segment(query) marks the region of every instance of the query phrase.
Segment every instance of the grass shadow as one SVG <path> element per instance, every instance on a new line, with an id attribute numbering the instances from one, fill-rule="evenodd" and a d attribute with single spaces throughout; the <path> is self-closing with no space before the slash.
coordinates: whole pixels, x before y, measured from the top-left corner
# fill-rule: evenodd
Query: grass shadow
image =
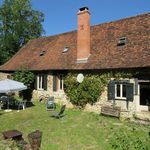
<path id="1" fill-rule="evenodd" d="M 2 110 L 9 109 L 7 108 L 14 110 L 23 109 L 23 107 L 18 105 L 19 104 L 12 103 L 14 104 L 9 105 L 9 106 L 8 108 L 7 104 L 5 104 L 2 106 Z M 27 101 L 25 105 L 25 109 L 26 108 L 34 107 L 35 106 L 31 101 Z"/>

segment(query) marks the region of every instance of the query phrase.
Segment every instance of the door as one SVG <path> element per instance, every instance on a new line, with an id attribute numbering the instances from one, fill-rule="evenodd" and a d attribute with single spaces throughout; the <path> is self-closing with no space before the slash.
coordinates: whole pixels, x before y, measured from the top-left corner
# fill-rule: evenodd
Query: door
<path id="1" fill-rule="evenodd" d="M 140 107 L 140 110 L 143 111 L 150 111 L 150 82 L 141 82 L 140 85 L 140 103 L 139 101 L 140 105 L 139 103 Z"/>

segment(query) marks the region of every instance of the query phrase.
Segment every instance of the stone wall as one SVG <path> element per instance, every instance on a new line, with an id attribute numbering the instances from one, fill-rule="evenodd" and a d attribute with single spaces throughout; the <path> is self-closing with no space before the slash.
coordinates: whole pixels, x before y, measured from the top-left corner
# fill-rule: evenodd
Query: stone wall
<path id="1" fill-rule="evenodd" d="M 39 100 L 41 96 L 45 96 L 45 97 L 49 95 L 52 96 L 53 96 L 52 85 L 53 85 L 52 81 L 53 77 L 50 73 L 47 75 L 47 90 L 42 90 L 44 89 L 38 90 L 33 89 L 35 90 L 33 90 L 32 99 L 35 100 Z"/>
<path id="2" fill-rule="evenodd" d="M 0 72 L 0 80 L 9 78 L 11 75 L 12 74 L 4 73 Z"/>
<path id="3" fill-rule="evenodd" d="M 129 101 L 129 102 L 125 100 L 118 100 L 112 101 L 114 100 L 108 100 L 108 98 L 107 87 L 106 87 L 99 99 L 98 102 L 97 102 L 93 105 L 87 104 L 85 108 L 85 111 L 98 113 L 99 115 L 101 112 L 101 107 L 104 106 L 112 106 L 114 105 L 120 107 L 121 109 L 120 117 L 123 118 L 132 118 L 135 113 L 137 110 L 137 104 L 139 100 L 139 96 L 135 95 L 134 94 L 133 101 Z M 129 82 L 134 84 L 135 87 L 135 81 L 136 80 L 132 79 L 131 78 Z"/>
<path id="4" fill-rule="evenodd" d="M 54 91 L 53 90 L 53 76 L 50 72 L 47 76 L 47 90 L 33 90 L 33 99 L 37 100 L 41 95 L 47 96 L 45 95 L 54 96 L 55 98 L 56 99 L 66 99 L 66 95 L 65 95 L 64 91 L 61 90 L 56 92 Z"/>
<path id="5" fill-rule="evenodd" d="M 99 99 L 96 103 L 92 105 L 88 104 L 85 107 L 84 111 L 93 112 L 100 114 L 101 112 L 101 107 L 104 106 L 113 106 L 115 103 L 115 106 L 119 106 L 121 109 L 121 118 L 132 118 L 134 113 L 136 112 L 137 106 L 137 101 L 139 101 L 139 97 L 135 96 L 134 97 L 133 101 L 126 102 L 128 101 L 124 100 L 118 100 L 112 101 L 114 100 L 108 100 L 108 97 L 107 86 L 102 93 L 102 94 Z M 60 91 L 54 92 L 53 89 L 52 84 L 53 86 L 53 78 L 52 74 L 48 74 L 47 78 L 48 82 L 47 87 L 47 91 L 43 90 L 34 90 L 33 93 L 33 99 L 40 99 L 38 98 L 42 95 L 46 96 L 47 94 L 51 96 L 54 96 L 56 104 L 57 103 L 62 104 L 66 104 L 67 107 L 72 108 L 74 107 L 70 101 L 68 99 L 64 91 Z M 135 82 L 134 79 L 130 79 L 130 83 L 134 83 L 135 86 Z"/>

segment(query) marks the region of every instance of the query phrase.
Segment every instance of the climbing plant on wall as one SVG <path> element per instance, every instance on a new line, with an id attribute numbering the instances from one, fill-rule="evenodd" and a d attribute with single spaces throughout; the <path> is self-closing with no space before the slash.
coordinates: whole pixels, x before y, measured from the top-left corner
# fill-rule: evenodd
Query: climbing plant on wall
<path id="1" fill-rule="evenodd" d="M 92 104 L 94 104 L 98 99 L 101 95 L 102 92 L 107 85 L 109 81 L 112 77 L 117 78 L 123 78 L 132 77 L 132 75 L 131 73 L 117 72 L 106 72 L 108 73 L 90 74 L 86 74 L 84 75 L 84 79 L 82 83 L 78 83 L 76 78 L 77 76 L 77 74 L 69 73 L 64 79 L 64 88 L 65 92 L 69 98 L 71 102 L 75 105 L 79 106 L 80 107 L 84 107 L 87 103 Z"/>

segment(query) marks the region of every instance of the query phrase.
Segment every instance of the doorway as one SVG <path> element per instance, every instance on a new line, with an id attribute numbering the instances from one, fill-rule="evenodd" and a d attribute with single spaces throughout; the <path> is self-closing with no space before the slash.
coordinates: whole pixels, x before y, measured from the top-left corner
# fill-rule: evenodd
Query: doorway
<path id="1" fill-rule="evenodd" d="M 150 82 L 141 82 L 140 85 L 140 102 L 141 112 L 142 110 L 145 111 L 150 111 Z"/>

